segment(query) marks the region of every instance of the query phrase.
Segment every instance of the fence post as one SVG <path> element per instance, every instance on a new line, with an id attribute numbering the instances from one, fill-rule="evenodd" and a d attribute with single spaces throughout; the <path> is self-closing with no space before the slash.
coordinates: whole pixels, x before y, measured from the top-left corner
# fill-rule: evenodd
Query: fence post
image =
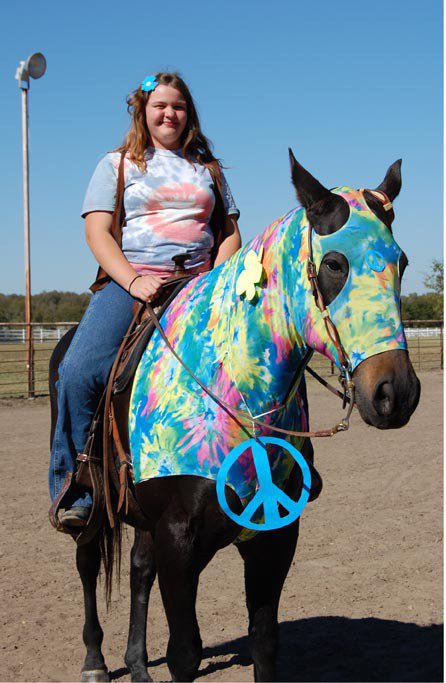
<path id="1" fill-rule="evenodd" d="M 33 331 L 32 327 L 30 323 L 26 323 L 26 335 L 27 357 L 27 365 L 28 387 L 28 398 L 34 398 L 34 354 L 33 335 Z"/>
<path id="2" fill-rule="evenodd" d="M 420 330 L 421 329 L 417 328 L 418 332 L 417 338 L 418 358 L 418 369 L 421 370 L 421 353 L 420 334 Z"/>

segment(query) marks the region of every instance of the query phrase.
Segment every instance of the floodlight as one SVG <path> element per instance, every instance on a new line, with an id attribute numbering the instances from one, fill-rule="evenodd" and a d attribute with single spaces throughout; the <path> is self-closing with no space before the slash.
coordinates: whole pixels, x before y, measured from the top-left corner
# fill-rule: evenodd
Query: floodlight
<path id="1" fill-rule="evenodd" d="M 30 83 L 29 78 L 38 79 L 43 76 L 46 70 L 46 59 L 42 53 L 38 52 L 33 54 L 25 61 L 21 61 L 16 71 L 15 77 L 18 81 L 19 88 L 23 90 L 29 89 Z"/>
<path id="2" fill-rule="evenodd" d="M 32 78 L 37 79 L 43 76 L 46 70 L 46 60 L 43 54 L 39 52 L 33 54 L 27 59 L 25 67 L 27 71 Z"/>

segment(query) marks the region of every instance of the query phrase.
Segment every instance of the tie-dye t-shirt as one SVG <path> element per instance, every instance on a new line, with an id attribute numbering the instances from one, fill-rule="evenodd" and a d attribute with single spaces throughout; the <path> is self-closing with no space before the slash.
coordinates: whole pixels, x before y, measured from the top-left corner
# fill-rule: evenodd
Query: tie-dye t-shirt
<path id="1" fill-rule="evenodd" d="M 178 255 L 188 255 L 184 266 L 199 271 L 209 269 L 210 255 L 214 241 L 211 227 L 209 223 L 215 203 L 212 178 L 207 168 L 198 164 L 191 164 L 182 156 L 181 152 L 148 148 L 147 153 L 147 168 L 144 173 L 130 160 L 125 160 L 125 180 L 124 203 L 126 222 L 122 234 L 122 251 L 137 272 L 148 274 L 167 274 L 176 268 L 172 258 Z M 107 154 L 98 164 L 89 184 L 82 208 L 83 217 L 91 211 L 113 211 L 115 200 L 117 177 L 120 155 L 117 151 Z M 239 214 L 227 183 L 222 172 L 223 197 L 227 214 Z"/>

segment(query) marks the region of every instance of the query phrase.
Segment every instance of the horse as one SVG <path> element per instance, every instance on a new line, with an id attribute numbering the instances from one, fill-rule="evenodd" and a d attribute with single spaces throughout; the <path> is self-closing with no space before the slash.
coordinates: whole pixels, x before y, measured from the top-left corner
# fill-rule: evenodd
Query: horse
<path id="1" fill-rule="evenodd" d="M 400 288 L 407 257 L 394 240 L 392 226 L 394 218 L 393 201 L 401 190 L 401 159 L 390 166 L 378 188 L 357 190 L 344 186 L 328 190 L 296 160 L 290 149 L 291 175 L 299 205 L 278 219 L 220 266 L 191 280 L 167 308 L 140 361 L 134 381 L 128 416 L 128 432 L 133 464 L 136 498 L 148 522 L 145 528 L 136 529 L 131 555 L 131 613 L 125 661 L 133 681 L 150 681 L 146 641 L 147 614 L 150 591 L 157 574 L 169 628 L 167 662 L 173 681 L 193 681 L 202 660 L 202 644 L 195 608 L 200 573 L 220 549 L 235 542 L 244 561 L 246 600 L 249 617 L 249 644 L 256 681 L 275 681 L 278 640 L 278 608 L 282 588 L 295 552 L 299 531 L 299 518 L 288 519 L 284 496 L 295 501 L 305 488 L 303 473 L 281 442 L 269 437 L 272 431 L 288 430 L 288 441 L 311 461 L 312 453 L 303 370 L 316 350 L 338 365 L 345 386 L 352 388 L 361 419 L 380 430 L 404 427 L 419 402 L 420 385 L 410 361 L 401 320 Z M 101 562 L 101 534 L 77 549 L 76 562 L 84 590 L 85 620 L 83 635 L 87 652 L 82 671 L 82 681 L 110 680 L 101 648 L 103 636 L 96 609 L 96 584 Z M 276 505 L 259 504 L 259 477 L 253 462 L 253 448 L 239 448 L 263 440 L 274 486 L 285 494 Z M 68 339 L 53 353 L 52 424 L 57 418 L 54 379 Z M 237 452 L 221 486 L 226 503 L 216 493 L 223 462 Z M 264 531 L 267 510 L 275 518 L 274 530 Z M 322 487 L 315 476 L 310 497 L 316 497 Z"/>

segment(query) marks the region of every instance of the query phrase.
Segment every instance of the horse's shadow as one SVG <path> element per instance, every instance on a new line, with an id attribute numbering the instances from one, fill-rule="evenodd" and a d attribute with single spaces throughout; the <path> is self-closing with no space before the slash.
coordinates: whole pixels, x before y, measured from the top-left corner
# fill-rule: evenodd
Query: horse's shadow
<path id="1" fill-rule="evenodd" d="M 280 628 L 280 648 L 278 662 L 278 681 L 346 681 L 443 681 L 443 625 L 419 626 L 415 624 L 374 618 L 351 619 L 344 617 L 329 616 L 311 618 L 281 623 Z M 249 653 L 247 636 L 204 649 L 203 656 L 204 663 L 197 677 L 202 678 L 216 671 L 227 669 L 235 665 L 243 667 L 252 665 Z M 124 668 L 111 673 L 112 680 L 128 673 Z M 165 663 L 165 658 L 149 662 L 149 668 Z M 208 659 L 224 657 L 224 661 L 210 661 Z"/>

